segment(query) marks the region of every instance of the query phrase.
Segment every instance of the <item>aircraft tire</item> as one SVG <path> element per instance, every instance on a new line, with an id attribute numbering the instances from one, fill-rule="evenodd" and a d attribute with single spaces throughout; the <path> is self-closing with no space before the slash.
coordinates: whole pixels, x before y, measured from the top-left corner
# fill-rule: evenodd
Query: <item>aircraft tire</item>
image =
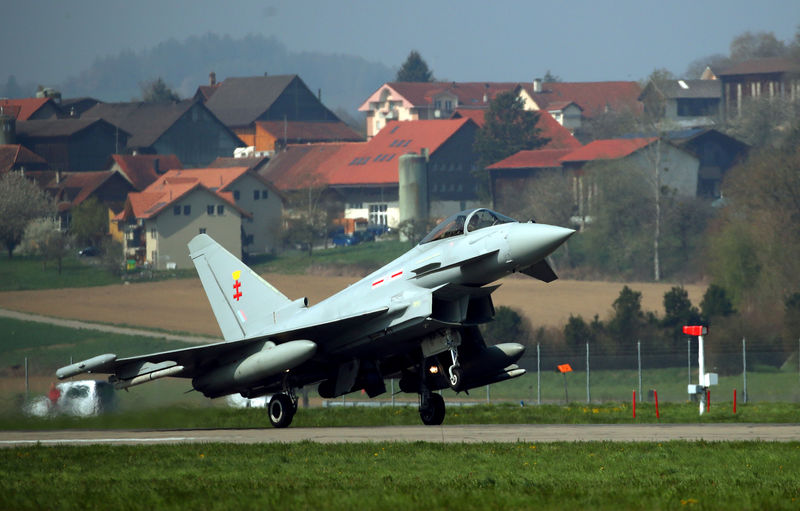
<path id="1" fill-rule="evenodd" d="M 451 389 L 457 392 L 461 391 L 463 386 L 463 372 L 460 366 L 456 366 L 452 368 L 452 374 L 449 379 Z"/>
<path id="2" fill-rule="evenodd" d="M 288 427 L 291 423 L 296 410 L 291 399 L 287 394 L 280 393 L 272 396 L 268 405 L 268 412 L 270 423 L 277 428 L 283 428 Z"/>
<path id="3" fill-rule="evenodd" d="M 428 400 L 428 407 L 419 409 L 422 422 L 426 425 L 442 425 L 446 411 L 444 399 L 438 394 L 431 394 Z"/>

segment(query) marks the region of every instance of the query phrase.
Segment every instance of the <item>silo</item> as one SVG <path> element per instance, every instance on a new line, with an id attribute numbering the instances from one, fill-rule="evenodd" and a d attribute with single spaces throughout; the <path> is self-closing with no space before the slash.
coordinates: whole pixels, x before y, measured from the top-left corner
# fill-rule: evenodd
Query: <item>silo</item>
<path id="1" fill-rule="evenodd" d="M 427 167 L 426 156 L 413 153 L 409 153 L 400 156 L 398 165 L 399 203 L 399 218 L 401 225 L 404 221 L 412 220 L 422 225 L 428 220 L 428 198 Z M 401 232 L 401 239 L 405 240 L 405 236 Z"/>
<path id="2" fill-rule="evenodd" d="M 15 127 L 16 117 L 16 113 L 11 111 L 11 107 L 6 107 L 0 106 L 0 145 L 16 144 L 16 132 Z"/>

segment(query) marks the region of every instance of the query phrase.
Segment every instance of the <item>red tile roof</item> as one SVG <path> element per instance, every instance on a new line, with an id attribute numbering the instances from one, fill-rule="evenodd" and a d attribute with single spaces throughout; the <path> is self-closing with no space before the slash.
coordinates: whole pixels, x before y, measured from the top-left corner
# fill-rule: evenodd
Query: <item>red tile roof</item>
<path id="1" fill-rule="evenodd" d="M 524 84 L 523 87 L 541 109 L 546 110 L 554 103 L 573 102 L 583 109 L 584 116 L 590 118 L 603 113 L 608 110 L 641 112 L 642 107 L 638 99 L 641 93 L 641 87 L 637 82 L 627 81 L 617 81 L 613 82 L 547 82 L 542 84 L 542 92 L 534 93 L 532 84 Z"/>
<path id="2" fill-rule="evenodd" d="M 331 185 L 338 186 L 344 185 L 348 186 L 374 184 L 396 184 L 398 180 L 398 161 L 400 156 L 407 153 L 421 154 L 423 147 L 432 155 L 446 142 L 465 126 L 470 125 L 478 129 L 472 120 L 461 119 L 404 121 L 389 123 L 366 144 L 352 145 L 348 147 L 347 151 L 337 156 L 336 165 L 328 168 L 324 176 L 325 181 Z"/>
<path id="3" fill-rule="evenodd" d="M 225 191 L 227 187 L 248 172 L 248 167 L 244 166 L 240 167 L 214 168 L 209 168 L 182 170 L 172 170 L 168 172 L 160 179 L 172 182 L 179 182 L 179 180 L 186 180 L 199 182 L 205 187 L 215 191 Z"/>
<path id="4" fill-rule="evenodd" d="M 230 193 L 213 191 L 204 186 L 199 180 L 193 178 L 179 177 L 168 178 L 162 177 L 142 192 L 134 192 L 129 194 L 125 207 L 121 213 L 116 216 L 116 220 L 141 219 L 147 219 L 155 217 L 168 207 L 195 190 L 203 190 L 220 198 L 236 211 L 243 216 L 252 216 L 251 214 L 243 210 L 236 205 Z"/>
<path id="5" fill-rule="evenodd" d="M 56 199 L 60 211 L 64 211 L 79 205 L 88 198 L 102 185 L 116 174 L 116 171 L 93 171 L 89 172 L 72 172 L 65 174 L 63 180 L 57 184 L 50 183 L 50 189 L 54 191 Z"/>
<path id="6" fill-rule="evenodd" d="M 486 167 L 490 170 L 507 169 L 548 168 L 556 168 L 561 167 L 561 159 L 574 151 L 571 149 L 541 149 L 535 150 L 521 151 L 501 161 Z"/>
<path id="7" fill-rule="evenodd" d="M 458 99 L 459 106 L 469 107 L 473 106 L 486 105 L 499 93 L 515 90 L 519 83 L 515 82 L 388 82 L 378 89 L 359 107 L 359 111 L 367 111 L 371 109 L 369 103 L 378 101 L 384 89 L 388 88 L 404 100 L 404 107 L 418 107 L 432 105 L 434 96 L 446 92 L 455 95 Z"/>
<path id="8" fill-rule="evenodd" d="M 48 102 L 52 102 L 52 98 L 22 98 L 18 99 L 4 99 L 0 100 L 0 108 L 9 110 L 12 112 L 18 109 L 18 113 L 16 115 L 16 119 L 22 121 L 28 120 L 41 108 Z"/>
<path id="9" fill-rule="evenodd" d="M 0 174 L 13 170 L 20 167 L 25 167 L 26 170 L 43 170 L 48 168 L 48 163 L 41 157 L 19 144 L 14 144 L 10 145 L 0 145 Z"/>
<path id="10" fill-rule="evenodd" d="M 315 144 L 289 145 L 283 150 L 277 153 L 259 173 L 263 177 L 280 190 L 294 190 L 328 184 L 322 180 L 321 175 L 325 173 L 324 168 L 331 162 L 337 161 L 340 154 L 350 151 L 350 146 L 365 146 L 367 143 L 321 143 Z"/>
<path id="11" fill-rule="evenodd" d="M 122 155 L 116 154 L 111 156 L 114 163 L 133 185 L 135 189 L 140 191 L 144 189 L 157 179 L 160 174 L 172 169 L 181 169 L 184 167 L 176 155 Z"/>
<path id="12" fill-rule="evenodd" d="M 579 148 L 581 144 L 570 132 L 555 120 L 549 112 L 545 111 L 540 111 L 540 116 L 536 126 L 541 130 L 540 137 L 551 139 L 544 148 L 546 149 Z M 451 117 L 455 119 L 462 118 L 471 118 L 479 127 L 483 127 L 486 109 L 457 109 Z"/>
<path id="13" fill-rule="evenodd" d="M 551 140 L 542 149 L 575 149 L 581 147 L 581 143 L 570 133 L 570 131 L 557 122 L 549 112 L 541 111 L 537 124 L 537 128 L 541 129 L 540 136 Z"/>
<path id="14" fill-rule="evenodd" d="M 400 156 L 407 153 L 421 154 L 423 147 L 432 155 L 446 142 L 458 132 L 468 126 L 477 127 L 471 119 L 456 119 L 391 122 L 367 143 L 316 144 L 301 146 L 289 146 L 288 150 L 277 154 L 261 174 L 282 191 L 324 185 L 337 186 L 386 185 L 398 184 L 398 161 Z"/>
<path id="15" fill-rule="evenodd" d="M 584 162 L 596 160 L 613 159 L 621 158 L 629 155 L 649 145 L 658 139 L 655 137 L 650 137 L 646 138 L 616 139 L 596 140 L 570 153 L 561 159 L 562 163 L 571 162 Z"/>

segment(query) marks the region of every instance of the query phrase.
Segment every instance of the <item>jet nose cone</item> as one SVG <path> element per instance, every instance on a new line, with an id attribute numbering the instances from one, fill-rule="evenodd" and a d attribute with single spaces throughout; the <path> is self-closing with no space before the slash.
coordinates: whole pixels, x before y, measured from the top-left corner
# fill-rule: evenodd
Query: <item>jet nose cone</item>
<path id="1" fill-rule="evenodd" d="M 572 229 L 544 224 L 528 223 L 519 225 L 509 237 L 511 255 L 516 264 L 527 265 L 536 263 L 551 253 L 577 231 Z"/>

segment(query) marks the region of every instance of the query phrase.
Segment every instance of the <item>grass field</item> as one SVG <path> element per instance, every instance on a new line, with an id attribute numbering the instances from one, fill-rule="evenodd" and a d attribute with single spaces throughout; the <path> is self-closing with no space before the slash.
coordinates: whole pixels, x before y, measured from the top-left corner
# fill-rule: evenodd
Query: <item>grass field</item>
<path id="1" fill-rule="evenodd" d="M 90 510 L 95 509 L 290 509 L 295 510 L 360 509 L 614 509 L 797 509 L 800 504 L 800 443 L 706 443 L 668 442 L 657 444 L 600 443 L 505 444 L 446 444 L 421 443 L 208 445 L 116 447 L 39 447 L 0 449 L 0 509 Z"/>
<path id="2" fill-rule="evenodd" d="M 634 424 L 657 423 L 796 423 L 800 414 L 800 404 L 768 403 L 740 406 L 734 415 L 730 407 L 712 407 L 711 411 L 699 416 L 697 406 L 690 403 L 669 403 L 660 407 L 660 418 L 656 418 L 654 406 L 647 404 L 637 405 L 637 416 L 633 418 L 631 402 L 584 405 L 546 405 L 521 407 L 510 404 L 458 406 L 448 407 L 444 425 L 485 424 Z M 270 428 L 265 409 L 233 409 L 222 406 L 211 407 L 186 404 L 168 407 L 140 406 L 129 403 L 118 412 L 96 417 L 81 418 L 61 417 L 44 418 L 26 417 L 19 411 L 0 415 L 0 431 L 78 429 L 179 429 Z M 343 427 L 420 425 L 418 409 L 414 406 L 299 408 L 291 427 Z"/>

